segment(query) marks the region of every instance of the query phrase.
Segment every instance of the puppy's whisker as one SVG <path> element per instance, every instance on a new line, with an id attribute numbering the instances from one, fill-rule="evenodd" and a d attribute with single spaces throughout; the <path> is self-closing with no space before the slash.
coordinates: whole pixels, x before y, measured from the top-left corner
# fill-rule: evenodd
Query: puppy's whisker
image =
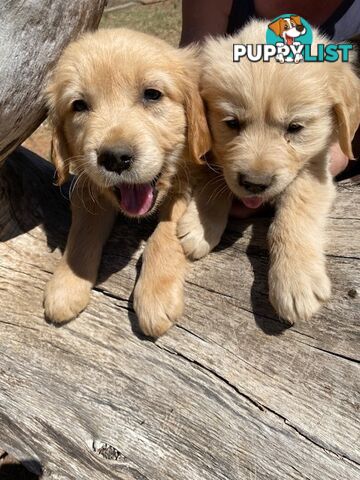
<path id="1" fill-rule="evenodd" d="M 200 196 L 203 193 L 206 188 L 212 186 L 215 188 L 216 186 L 220 186 L 221 183 L 222 185 L 224 181 L 223 177 L 216 177 L 209 180 L 209 181 L 204 184 L 200 192 Z"/>
<path id="2" fill-rule="evenodd" d="M 84 196 L 85 188 L 88 188 L 88 184 L 89 180 L 87 176 L 85 176 L 83 185 L 81 189 L 81 197 L 79 197 L 85 210 L 92 215 L 95 213 L 91 211 L 88 208 L 84 199 Z M 79 192 L 79 188 L 77 191 Z"/>
<path id="3" fill-rule="evenodd" d="M 84 160 L 84 155 L 78 155 L 70 157 L 64 159 L 64 164 L 66 167 L 70 167 L 71 162 L 75 161 L 75 160 L 79 161 L 80 160 Z"/>
<path id="4" fill-rule="evenodd" d="M 103 209 L 99 201 L 99 195 L 100 187 L 92 182 L 89 182 L 90 188 L 90 192 L 96 206 L 97 206 L 101 209 Z"/>
<path id="5" fill-rule="evenodd" d="M 97 202 L 94 197 L 92 189 L 93 183 L 89 178 L 90 177 L 86 177 L 85 180 L 85 184 L 87 192 L 87 199 L 88 197 L 91 201 L 93 206 L 94 206 L 98 203 Z M 88 212 L 95 215 L 95 211 Z"/>
<path id="6" fill-rule="evenodd" d="M 81 200 L 83 204 L 83 200 L 80 198 L 79 193 L 80 188 L 83 189 L 80 186 L 86 178 L 85 171 L 82 171 L 78 177 L 75 177 L 75 181 L 69 195 L 71 200 L 72 200 L 73 194 L 75 190 L 79 199 L 80 200 Z"/>
<path id="7" fill-rule="evenodd" d="M 214 172 L 218 174 L 222 174 L 223 167 L 222 166 L 217 164 L 215 165 L 212 164 L 208 162 L 206 162 L 207 167 Z"/>
<path id="8" fill-rule="evenodd" d="M 77 165 L 73 168 L 72 169 L 72 173 L 76 175 L 77 174 L 83 170 L 84 166 L 80 164 L 81 165 Z"/>
<path id="9" fill-rule="evenodd" d="M 72 179 L 69 190 L 69 199 L 71 200 L 73 192 L 75 188 L 77 182 L 79 178 L 78 176 L 74 176 Z"/>
<path id="10" fill-rule="evenodd" d="M 227 186 L 225 185 L 221 187 L 220 187 L 213 192 L 209 198 L 207 202 L 208 203 L 215 200 L 217 198 L 223 193 L 227 190 Z"/>
<path id="11" fill-rule="evenodd" d="M 214 200 L 219 197 L 225 194 L 226 192 L 227 194 L 227 188 L 225 185 L 223 188 L 218 191 L 214 197 Z"/>
<path id="12" fill-rule="evenodd" d="M 92 183 L 88 176 L 85 183 L 87 189 L 88 195 L 92 203 L 96 203 L 94 196 L 93 197 L 92 187 L 93 181 Z"/>
<path id="13" fill-rule="evenodd" d="M 69 162 L 76 159 L 84 158 L 85 156 L 84 154 L 80 154 L 78 155 L 73 155 L 75 156 L 68 157 L 65 159 L 64 160 L 65 164 L 67 162 Z"/>
<path id="14" fill-rule="evenodd" d="M 178 165 L 179 169 L 183 172 L 186 178 L 188 184 L 190 184 L 189 174 L 189 170 L 186 164 L 183 163 L 185 162 L 179 162 Z"/>

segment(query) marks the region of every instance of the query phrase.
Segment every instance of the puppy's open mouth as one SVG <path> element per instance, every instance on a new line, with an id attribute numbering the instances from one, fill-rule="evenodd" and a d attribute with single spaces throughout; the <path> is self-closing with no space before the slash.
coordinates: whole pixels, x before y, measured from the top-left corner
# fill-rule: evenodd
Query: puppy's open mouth
<path id="1" fill-rule="evenodd" d="M 151 211 L 155 203 L 157 195 L 156 185 L 159 175 L 150 182 L 143 184 L 133 184 L 121 183 L 115 187 L 112 188 L 119 202 L 119 206 L 124 212 L 130 216 L 144 216 Z"/>

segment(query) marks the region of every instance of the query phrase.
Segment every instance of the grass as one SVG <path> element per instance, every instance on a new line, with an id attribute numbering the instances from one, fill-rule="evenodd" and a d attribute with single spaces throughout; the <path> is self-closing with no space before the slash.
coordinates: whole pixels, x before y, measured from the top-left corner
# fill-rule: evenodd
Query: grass
<path id="1" fill-rule="evenodd" d="M 100 28 L 110 28 L 125 27 L 141 31 L 147 33 L 155 35 L 165 40 L 174 46 L 178 46 L 180 38 L 181 28 L 181 0 L 165 0 L 167 1 L 149 5 L 142 5 L 140 4 L 126 8 L 104 13 L 100 24 Z"/>

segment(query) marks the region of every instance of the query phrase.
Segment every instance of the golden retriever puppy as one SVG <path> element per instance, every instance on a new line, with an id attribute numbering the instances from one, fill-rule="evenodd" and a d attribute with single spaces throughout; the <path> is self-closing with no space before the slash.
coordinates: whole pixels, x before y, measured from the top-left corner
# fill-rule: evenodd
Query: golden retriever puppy
<path id="1" fill-rule="evenodd" d="M 176 49 L 155 37 L 125 29 L 90 32 L 66 48 L 52 74 L 46 93 L 50 118 L 54 128 L 53 157 L 60 185 L 66 180 L 71 169 L 77 176 L 72 193 L 72 223 L 64 255 L 46 288 L 44 302 L 46 318 L 55 323 L 63 323 L 75 318 L 88 304 L 91 289 L 96 280 L 103 246 L 109 235 L 117 212 L 138 218 L 150 215 L 160 207 L 160 221 L 146 247 L 141 274 L 135 290 L 134 305 L 144 334 L 155 336 L 162 334 L 183 311 L 183 286 L 186 264 L 184 253 L 176 234 L 176 222 L 185 210 L 187 198 L 186 169 L 208 150 L 209 135 L 202 101 L 198 89 L 199 68 L 192 49 Z"/>
<path id="2" fill-rule="evenodd" d="M 268 23 L 261 21 L 253 21 L 232 37 L 208 39 L 203 48 L 202 63 L 201 93 L 208 109 L 208 119 L 213 142 L 213 156 L 222 174 L 209 173 L 202 186 L 195 187 L 193 198 L 186 213 L 178 223 L 178 235 L 188 256 L 199 258 L 207 254 L 219 241 L 224 229 L 231 204 L 228 190 L 248 207 L 255 208 L 266 202 L 274 203 L 276 212 L 268 236 L 270 253 L 269 288 L 270 300 L 279 315 L 290 323 L 302 319 L 309 319 L 330 296 L 330 282 L 326 272 L 324 249 L 324 229 L 326 218 L 335 195 L 335 189 L 329 170 L 329 148 L 335 142 L 339 142 L 343 152 L 352 159 L 351 141 L 359 124 L 360 110 L 360 83 L 350 62 L 281 64 L 272 59 L 269 63 L 261 61 L 254 63 L 242 58 L 239 63 L 233 63 L 233 44 L 262 44 Z M 315 43 L 329 43 L 315 32 Z M 221 178 L 229 189 L 221 190 Z M 215 187 L 220 191 L 214 195 Z"/>

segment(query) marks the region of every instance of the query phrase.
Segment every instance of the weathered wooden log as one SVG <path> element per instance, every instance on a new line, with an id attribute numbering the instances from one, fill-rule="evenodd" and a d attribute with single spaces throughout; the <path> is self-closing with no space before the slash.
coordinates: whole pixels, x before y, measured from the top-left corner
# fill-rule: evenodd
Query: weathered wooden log
<path id="1" fill-rule="evenodd" d="M 43 472 L 42 480 L 353 480 L 360 479 L 359 420 L 360 202 L 359 178 L 340 183 L 338 199 L 329 219 L 328 270 L 333 283 L 332 300 L 309 322 L 301 322 L 286 330 L 268 303 L 266 234 L 268 218 L 231 222 L 219 249 L 194 265 L 188 277 L 185 315 L 167 335 L 155 342 L 144 340 L 133 332 L 134 313 L 131 297 L 143 244 L 153 225 L 148 222 L 137 223 L 120 218 L 104 252 L 99 281 L 93 292 L 90 305 L 77 320 L 57 329 L 45 323 L 42 305 L 43 291 L 64 247 L 70 216 L 66 188 L 61 191 L 52 185 L 53 169 L 50 164 L 21 150 L 13 153 L 0 172 L 0 243 L 0 298 L 0 445 L 36 472 Z"/>
<path id="2" fill-rule="evenodd" d="M 73 0 L 65 2 L 61 0 L 1 0 L 0 5 L 0 156 L 0 161 L 5 157 L 37 128 L 46 115 L 41 94 L 47 74 L 59 56 L 64 47 L 75 37 L 84 30 L 96 28 L 100 20 L 106 0 Z"/>

